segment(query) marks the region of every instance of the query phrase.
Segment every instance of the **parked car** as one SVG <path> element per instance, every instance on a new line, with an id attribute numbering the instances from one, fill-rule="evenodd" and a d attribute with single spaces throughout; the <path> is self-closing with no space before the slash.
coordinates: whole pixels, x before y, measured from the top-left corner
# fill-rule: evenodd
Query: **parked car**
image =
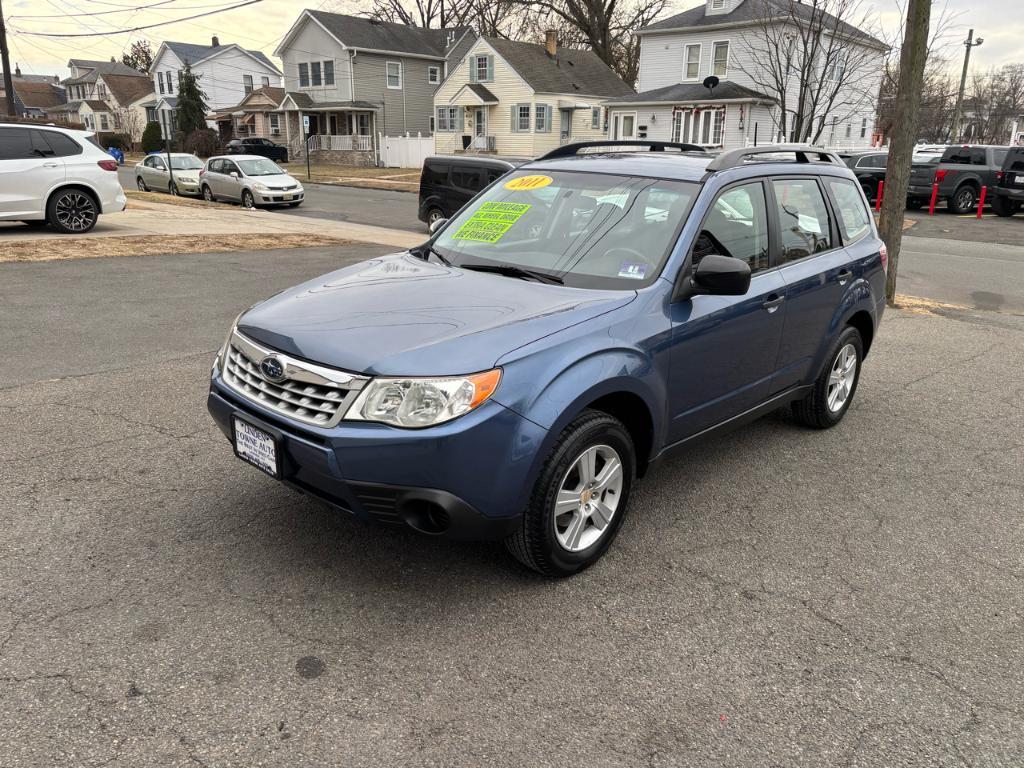
<path id="1" fill-rule="evenodd" d="M 995 181 L 995 174 L 1002 166 L 1008 147 L 980 145 L 957 145 L 946 148 L 937 165 L 929 163 L 915 163 L 912 167 L 907 200 L 929 201 L 931 196 L 933 183 L 938 183 L 938 199 L 946 201 L 948 210 L 961 215 L 977 208 L 981 187 L 986 186 L 991 188 Z"/>
<path id="2" fill-rule="evenodd" d="M 435 222 L 430 240 L 410 251 L 370 259 L 298 285 L 244 311 L 234 322 L 212 368 L 207 407 L 240 459 L 347 514 L 436 536 L 504 539 L 513 555 L 542 574 L 569 575 L 591 565 L 607 549 L 627 512 L 635 481 L 667 453 L 786 405 L 810 428 L 831 428 L 847 414 L 883 312 L 886 253 L 855 175 L 832 153 L 804 146 L 765 146 L 727 151 L 713 158 L 696 146 L 632 140 L 563 146 L 495 181 L 451 220 Z M 688 505 L 684 472 L 677 487 L 683 506 Z M 768 153 L 783 159 L 752 163 L 745 160 Z"/>
<path id="3" fill-rule="evenodd" d="M 1008 151 L 1001 168 L 996 174 L 995 184 L 991 191 L 992 210 L 998 215 L 1005 217 L 1015 215 L 1024 205 L 1024 147 L 1012 147 Z"/>
<path id="4" fill-rule="evenodd" d="M 0 123 L 0 220 L 19 220 L 31 226 L 49 226 L 61 233 L 82 234 L 94 228 L 100 214 L 124 211 L 126 199 L 117 177 L 118 163 L 96 142 L 94 133 L 48 126 L 32 126 L 24 124 Z"/>
<path id="5" fill-rule="evenodd" d="M 204 170 L 200 171 L 200 184 L 202 197 L 209 201 L 224 199 L 240 203 L 246 208 L 276 205 L 299 206 L 304 198 L 304 190 L 300 182 L 285 172 L 273 162 L 263 157 L 241 155 L 212 157 L 206 163 Z"/>
<path id="6" fill-rule="evenodd" d="M 225 147 L 225 154 L 242 155 L 258 155 L 287 165 L 289 159 L 287 147 L 273 142 L 264 138 L 249 137 L 230 140 Z"/>
<path id="7" fill-rule="evenodd" d="M 929 186 L 928 197 L 921 197 L 919 188 L 926 183 L 933 184 L 927 179 L 933 179 L 935 170 L 941 160 L 944 148 L 936 150 L 930 148 L 920 149 L 915 147 L 911 163 L 911 185 L 917 184 L 918 189 L 916 194 L 908 187 L 907 204 L 907 209 L 918 209 L 930 203 L 932 186 Z M 915 171 L 917 175 L 917 181 L 914 180 Z"/>
<path id="8" fill-rule="evenodd" d="M 840 157 L 854 173 L 868 200 L 873 202 L 877 197 L 879 183 L 885 180 L 888 151 L 878 149 L 840 153 Z"/>
<path id="9" fill-rule="evenodd" d="M 199 173 L 204 167 L 203 161 L 194 155 L 186 153 L 170 153 L 170 173 L 168 169 L 168 156 L 164 154 L 151 154 L 135 165 L 136 186 L 142 191 L 166 191 L 173 195 L 200 195 Z"/>
<path id="10" fill-rule="evenodd" d="M 441 219 L 450 217 L 485 187 L 504 174 L 529 160 L 525 158 L 499 157 L 438 156 L 426 158 L 421 175 L 418 218 L 429 226 Z"/>

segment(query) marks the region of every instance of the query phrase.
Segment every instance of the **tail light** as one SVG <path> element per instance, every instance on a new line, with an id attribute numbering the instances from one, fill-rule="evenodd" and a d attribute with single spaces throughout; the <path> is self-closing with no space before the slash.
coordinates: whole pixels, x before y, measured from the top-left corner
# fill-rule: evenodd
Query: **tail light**
<path id="1" fill-rule="evenodd" d="M 118 169 L 118 164 L 116 160 L 111 159 L 107 160 L 103 160 L 97 161 L 98 166 L 108 171 L 112 171 L 116 172 Z"/>
<path id="2" fill-rule="evenodd" d="M 1002 171 L 997 171 L 995 174 L 995 178 L 997 182 L 1002 182 L 1004 178 L 1004 172 Z"/>
<path id="3" fill-rule="evenodd" d="M 935 182 L 940 183 L 944 180 L 947 174 L 947 169 L 938 169 L 935 173 Z"/>
<path id="4" fill-rule="evenodd" d="M 887 247 L 883 242 L 879 249 L 879 253 L 881 261 L 883 267 L 883 271 L 887 273 L 888 256 L 888 252 Z"/>

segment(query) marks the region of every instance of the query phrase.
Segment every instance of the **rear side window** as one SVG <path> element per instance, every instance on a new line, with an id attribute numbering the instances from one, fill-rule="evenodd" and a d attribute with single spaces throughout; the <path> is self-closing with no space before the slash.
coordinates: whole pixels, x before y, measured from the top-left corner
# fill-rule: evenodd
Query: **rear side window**
<path id="1" fill-rule="evenodd" d="M 466 190 L 477 191 L 482 188 L 480 181 L 480 175 L 477 168 L 469 167 L 453 166 L 451 173 L 451 179 L 452 185 Z"/>
<path id="2" fill-rule="evenodd" d="M 82 147 L 67 135 L 50 131 L 38 131 L 40 137 L 46 141 L 55 156 L 62 157 L 77 155 L 82 153 Z"/>
<path id="3" fill-rule="evenodd" d="M 825 202 L 817 182 L 813 179 L 786 179 L 773 181 L 776 204 L 776 209 L 782 248 L 781 263 L 793 261 L 831 248 L 830 223 Z"/>
<path id="4" fill-rule="evenodd" d="M 856 184 L 847 180 L 830 178 L 826 181 L 835 203 L 835 207 L 839 225 L 845 243 L 851 243 L 861 238 L 870 231 L 870 224 L 868 211 L 860 190 Z"/>
<path id="5" fill-rule="evenodd" d="M 752 273 L 767 269 L 769 262 L 767 211 L 763 185 L 758 182 L 729 189 L 720 194 L 713 205 L 694 244 L 692 261 L 694 268 L 705 255 L 716 254 L 741 259 L 749 264 Z"/>
<path id="6" fill-rule="evenodd" d="M 1003 164 L 1008 153 L 1008 150 L 1004 149 L 993 150 L 993 166 L 1001 168 Z"/>
<path id="7" fill-rule="evenodd" d="M 980 148 L 971 150 L 971 164 L 976 165 L 983 166 L 987 164 L 987 160 L 985 150 Z"/>
<path id="8" fill-rule="evenodd" d="M 942 155 L 941 163 L 945 163 L 971 164 L 972 160 L 972 149 L 968 147 L 948 147 Z"/>
<path id="9" fill-rule="evenodd" d="M 1014 150 L 1009 153 L 1004 170 L 1013 171 L 1024 172 L 1024 150 Z"/>
<path id="10" fill-rule="evenodd" d="M 857 165 L 858 168 L 865 168 L 878 169 L 886 167 L 887 155 L 870 155 L 861 158 Z"/>
<path id="11" fill-rule="evenodd" d="M 489 184 L 498 179 L 507 172 L 505 169 L 491 168 L 486 168 L 486 183 Z"/>
<path id="12" fill-rule="evenodd" d="M 432 163 L 425 164 L 422 176 L 422 182 L 434 186 L 443 186 L 447 184 L 448 164 Z"/>
<path id="13" fill-rule="evenodd" d="M 32 146 L 29 129 L 20 128 L 2 128 L 0 132 L 0 160 L 23 159 L 33 156 Z"/>

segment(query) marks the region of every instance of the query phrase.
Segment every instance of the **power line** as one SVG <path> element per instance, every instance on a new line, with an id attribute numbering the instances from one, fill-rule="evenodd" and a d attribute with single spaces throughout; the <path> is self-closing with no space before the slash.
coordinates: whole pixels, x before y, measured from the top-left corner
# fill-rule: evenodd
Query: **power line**
<path id="1" fill-rule="evenodd" d="M 19 34 L 27 36 L 51 38 L 71 38 L 94 37 L 129 33 L 182 22 L 213 15 L 243 7 L 262 2 L 264 0 L 248 0 L 240 3 L 219 9 L 174 20 L 125 29 L 102 32 L 76 33 L 64 33 L 58 34 L 34 32 L 29 32 L 18 30 Z"/>
<path id="2" fill-rule="evenodd" d="M 144 5 L 134 9 L 130 8 L 126 8 L 119 10 L 111 10 L 88 13 L 88 12 L 69 14 L 35 15 L 22 16 L 16 15 L 7 17 L 7 21 L 18 20 L 53 19 L 60 18 L 71 18 L 85 16 L 97 16 L 113 14 L 134 13 L 140 10 L 168 4 L 176 1 L 174 0 L 160 0 L 160 2 Z M 210 7 L 208 6 L 198 6 L 201 7 Z"/>

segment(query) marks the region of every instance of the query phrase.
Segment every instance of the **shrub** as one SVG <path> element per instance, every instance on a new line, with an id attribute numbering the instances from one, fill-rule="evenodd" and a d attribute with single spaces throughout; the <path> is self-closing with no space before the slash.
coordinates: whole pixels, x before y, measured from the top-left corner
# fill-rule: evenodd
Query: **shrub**
<path id="1" fill-rule="evenodd" d="M 148 152 L 159 151 L 162 147 L 163 143 L 160 124 L 154 121 L 147 123 L 142 135 L 141 142 L 141 147 L 144 152 Z"/>
<path id="2" fill-rule="evenodd" d="M 220 148 L 220 138 L 217 131 L 210 129 L 200 129 L 190 132 L 183 140 L 183 150 L 202 157 L 208 157 L 212 155 L 217 154 Z"/>

